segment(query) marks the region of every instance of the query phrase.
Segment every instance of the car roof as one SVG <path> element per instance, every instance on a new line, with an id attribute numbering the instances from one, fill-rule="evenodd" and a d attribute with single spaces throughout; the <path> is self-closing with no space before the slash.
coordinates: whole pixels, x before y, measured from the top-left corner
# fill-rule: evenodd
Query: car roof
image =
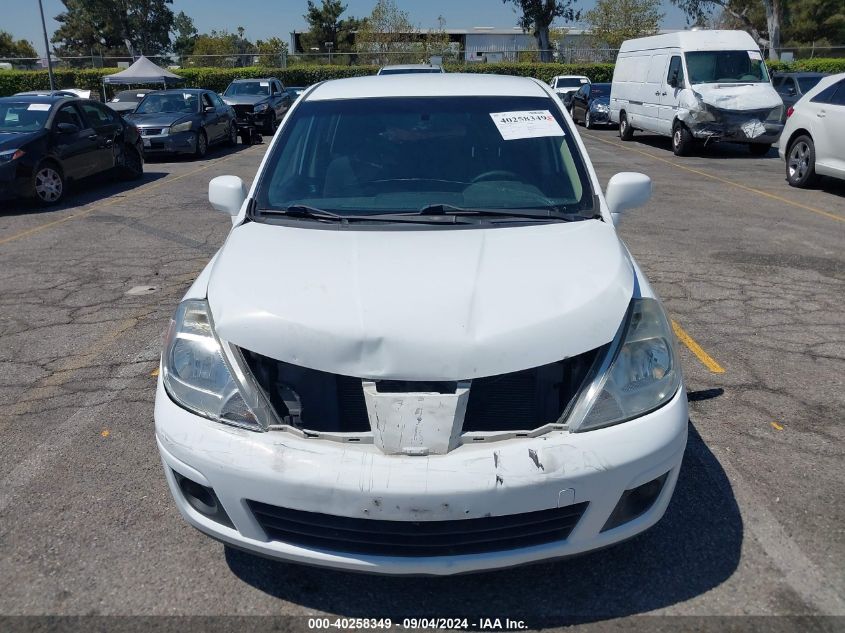
<path id="1" fill-rule="evenodd" d="M 828 75 L 828 73 L 808 71 L 798 71 L 794 72 L 774 72 L 772 76 L 782 77 L 780 76 L 791 77 L 824 77 Z"/>
<path id="2" fill-rule="evenodd" d="M 211 91 L 206 89 L 192 88 L 181 88 L 179 89 L 174 89 L 158 90 L 152 91 L 147 94 L 168 94 L 185 93 L 196 94 L 204 92 L 209 92 Z"/>
<path id="3" fill-rule="evenodd" d="M 249 82 L 262 81 L 267 81 L 274 80 L 279 81 L 279 79 L 275 77 L 255 77 L 253 78 L 242 78 L 234 79 L 231 83 Z"/>
<path id="4" fill-rule="evenodd" d="M 0 98 L 4 101 L 10 102 L 39 103 L 53 104 L 59 102 L 77 100 L 80 98 L 76 96 L 39 94 L 19 94 Z"/>
<path id="5" fill-rule="evenodd" d="M 401 70 L 424 69 L 442 69 L 441 65 L 437 65 L 421 63 L 422 64 L 407 64 L 387 65 L 382 67 L 381 70 L 389 69 L 390 70 Z"/>
<path id="6" fill-rule="evenodd" d="M 695 31 L 679 31 L 627 40 L 622 43 L 619 52 L 624 53 L 635 51 L 648 51 L 661 48 L 680 48 L 686 51 L 745 50 L 759 51 L 759 46 L 747 32 L 739 30 L 702 29 Z"/>
<path id="7" fill-rule="evenodd" d="M 507 96 L 546 97 L 550 95 L 537 79 L 513 76 L 467 73 L 431 73 L 429 74 L 399 74 L 379 76 L 374 75 L 326 81 L 317 85 L 306 96 L 306 100 L 310 101 L 380 97 L 471 96 Z"/>
<path id="8" fill-rule="evenodd" d="M 569 74 L 564 75 L 557 75 L 551 78 L 552 80 L 559 79 L 589 79 L 587 76 L 583 75 Z"/>

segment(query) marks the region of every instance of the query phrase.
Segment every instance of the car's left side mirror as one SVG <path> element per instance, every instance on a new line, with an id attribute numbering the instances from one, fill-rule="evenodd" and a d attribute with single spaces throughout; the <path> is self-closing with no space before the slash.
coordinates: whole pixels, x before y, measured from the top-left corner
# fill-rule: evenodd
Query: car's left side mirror
<path id="1" fill-rule="evenodd" d="M 621 172 L 614 175 L 609 181 L 605 191 L 605 199 L 612 217 L 614 225 L 618 225 L 622 213 L 626 210 L 642 206 L 650 199 L 652 192 L 652 180 L 644 174 L 633 172 Z"/>
<path id="2" fill-rule="evenodd" d="M 245 200 L 247 195 L 247 189 L 245 184 L 240 177 L 228 175 L 216 177 L 209 182 L 208 191 L 209 201 L 214 209 L 232 216 L 233 222 Z"/>
<path id="3" fill-rule="evenodd" d="M 208 114 L 213 113 L 216 111 L 216 108 L 212 106 L 208 106 L 204 107 L 204 113 Z"/>

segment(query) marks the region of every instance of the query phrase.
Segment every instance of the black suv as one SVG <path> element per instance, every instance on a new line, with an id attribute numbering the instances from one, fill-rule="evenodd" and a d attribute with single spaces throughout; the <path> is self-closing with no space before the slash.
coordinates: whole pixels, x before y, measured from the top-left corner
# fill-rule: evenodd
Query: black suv
<path id="1" fill-rule="evenodd" d="M 227 87 L 222 96 L 224 102 L 234 108 L 239 126 L 248 125 L 258 125 L 264 133 L 272 135 L 293 101 L 291 95 L 287 92 L 279 79 L 271 77 L 269 78 L 239 79 L 234 81 Z"/>
<path id="2" fill-rule="evenodd" d="M 65 195 L 67 182 L 110 171 L 126 179 L 140 178 L 143 173 L 143 154 L 142 143 L 138 130 L 105 105 L 94 101 L 59 95 L 40 95 L 36 96 L 16 96 L 0 98 L 0 199 L 21 196 L 36 198 L 41 203 L 50 204 L 58 202 Z"/>

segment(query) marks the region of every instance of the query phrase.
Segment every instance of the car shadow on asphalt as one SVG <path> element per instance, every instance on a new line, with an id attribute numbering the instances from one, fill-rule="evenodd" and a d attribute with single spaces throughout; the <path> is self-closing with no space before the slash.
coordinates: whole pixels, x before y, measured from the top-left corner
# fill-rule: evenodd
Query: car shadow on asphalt
<path id="1" fill-rule="evenodd" d="M 117 180 L 106 174 L 95 175 L 77 182 L 69 183 L 68 190 L 65 197 L 61 203 L 53 205 L 43 205 L 32 199 L 16 199 L 4 202 L 4 206 L 0 207 L 0 217 L 6 216 L 29 215 L 44 215 L 48 216 L 57 212 L 85 207 L 114 196 L 120 196 L 128 193 L 135 189 L 168 176 L 168 172 L 150 171 L 145 170 L 143 176 L 137 180 L 125 181 Z"/>
<path id="2" fill-rule="evenodd" d="M 215 145 L 210 147 L 207 154 L 202 158 L 189 154 L 165 154 L 145 156 L 145 164 L 159 164 L 179 162 L 192 163 L 196 163 L 199 167 L 206 161 L 222 158 L 249 149 L 250 145 L 245 145 L 239 142 L 236 146 L 220 145 Z M 269 145 L 270 138 L 266 136 L 263 145 Z"/>
<path id="3" fill-rule="evenodd" d="M 734 143 L 721 143 L 717 142 L 699 146 L 693 149 L 689 157 L 701 157 L 719 159 L 739 159 L 774 160 L 779 158 L 777 150 L 774 146 L 763 156 L 753 156 L 746 145 Z M 647 146 L 672 153 L 671 139 L 667 137 L 641 134 L 635 134 L 634 141 Z M 681 160 L 688 157 L 677 157 Z"/>
<path id="4" fill-rule="evenodd" d="M 663 519 L 649 531 L 622 544 L 592 553 L 559 561 L 488 573 L 438 578 L 383 577 L 315 568 L 269 560 L 226 546 L 225 557 L 232 572 L 244 582 L 272 596 L 312 609 L 350 617 L 391 617 L 395 621 L 404 617 L 522 617 L 531 628 L 601 620 L 652 611 L 694 598 L 729 579 L 738 566 L 743 538 L 743 522 L 729 482 L 720 464 L 690 423 L 687 449 L 674 496 Z"/>

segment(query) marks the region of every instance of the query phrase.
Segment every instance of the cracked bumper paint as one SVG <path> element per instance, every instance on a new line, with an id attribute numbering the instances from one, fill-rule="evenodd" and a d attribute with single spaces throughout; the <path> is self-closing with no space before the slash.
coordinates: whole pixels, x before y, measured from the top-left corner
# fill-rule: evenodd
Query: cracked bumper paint
<path id="1" fill-rule="evenodd" d="M 301 438 L 281 431 L 257 433 L 204 420 L 178 407 L 167 396 L 159 379 L 155 410 L 156 436 L 171 492 L 183 517 L 197 529 L 228 544 L 266 556 L 302 563 L 373 573 L 439 575 L 487 570 L 547 560 L 600 548 L 630 538 L 655 524 L 663 515 L 675 486 L 687 438 L 687 404 L 683 387 L 667 405 L 633 421 L 585 433 L 553 432 L 543 436 L 461 446 L 445 455 L 417 456 L 384 455 L 373 446 Z M 523 513 L 589 501 L 587 510 L 566 540 L 516 549 L 479 554 L 427 557 L 398 557 L 355 554 L 305 547 L 269 539 L 247 507 L 246 499 L 289 508 L 363 519 L 419 521 L 460 519 Z M 644 514 L 607 532 L 600 532 L 623 492 L 668 473 L 667 482 L 653 506 Z M 235 526 L 227 527 L 198 513 L 184 500 L 172 471 L 213 489 Z"/>

